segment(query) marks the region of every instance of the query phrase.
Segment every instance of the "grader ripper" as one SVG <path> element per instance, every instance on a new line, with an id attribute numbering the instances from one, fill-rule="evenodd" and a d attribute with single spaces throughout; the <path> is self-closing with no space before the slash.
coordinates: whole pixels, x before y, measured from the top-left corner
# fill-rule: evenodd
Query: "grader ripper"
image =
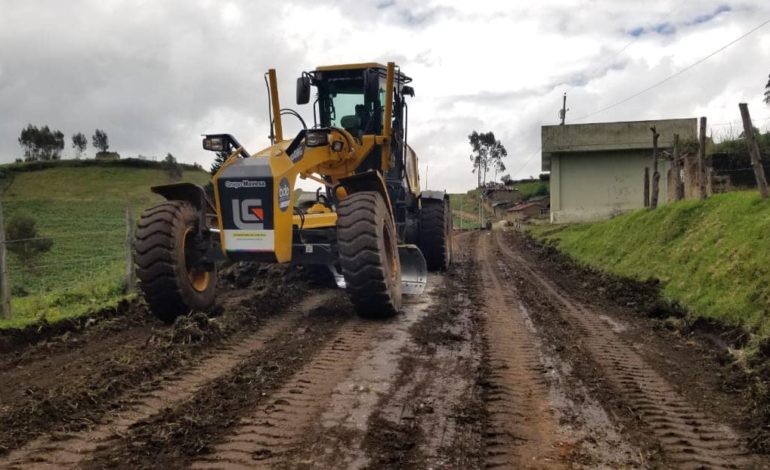
<path id="1" fill-rule="evenodd" d="M 411 80 L 393 64 L 370 63 L 320 67 L 297 78 L 297 104 L 308 104 L 313 85 L 318 90 L 313 107 L 314 125 L 309 129 L 296 111 L 280 107 L 274 69 L 267 73 L 270 104 L 271 146 L 252 155 L 230 134 L 204 135 L 203 149 L 230 155 L 213 178 L 214 202 L 210 201 L 202 187 L 184 182 L 151 188 L 167 200 L 145 211 L 139 220 L 134 247 L 138 276 L 143 294 L 152 312 L 166 322 L 193 310 L 208 310 L 214 303 L 217 261 L 224 259 L 279 263 L 313 264 L 329 267 L 340 287 L 344 287 L 360 316 L 380 318 L 395 314 L 401 307 L 402 295 L 420 295 L 425 287 L 428 270 L 445 270 L 452 260 L 451 219 L 448 196 L 442 191 L 420 191 L 417 156 L 407 143 L 408 108 L 405 98 L 414 96 Z M 314 180 L 323 185 L 312 200 L 293 200 L 296 177 Z M 282 115 L 292 115 L 301 121 L 303 129 L 292 139 L 283 140 Z"/>

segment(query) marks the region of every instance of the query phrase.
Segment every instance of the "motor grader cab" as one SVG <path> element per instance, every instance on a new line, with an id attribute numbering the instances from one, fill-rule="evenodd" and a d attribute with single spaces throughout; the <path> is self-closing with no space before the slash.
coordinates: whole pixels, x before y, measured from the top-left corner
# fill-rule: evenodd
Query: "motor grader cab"
<path id="1" fill-rule="evenodd" d="M 445 270 L 451 262 L 451 238 L 452 222 L 448 196 L 442 191 L 420 191 L 417 156 L 408 144 L 408 97 L 415 96 L 408 77 L 394 65 L 364 64 L 318 67 L 297 79 L 297 104 L 308 104 L 314 86 L 313 125 L 309 129 L 296 111 L 280 107 L 274 69 L 266 74 L 269 89 L 271 130 L 270 146 L 252 155 L 230 134 L 210 134 L 203 137 L 203 148 L 228 156 L 213 178 L 214 200 L 210 201 L 202 187 L 185 183 L 152 188 L 167 200 L 145 211 L 138 222 L 135 244 L 137 274 L 144 297 L 153 313 L 167 322 L 192 310 L 206 310 L 213 305 L 216 280 L 216 261 L 224 259 L 274 263 L 289 263 L 324 266 L 334 273 L 339 285 L 345 288 L 359 315 L 367 317 L 385 317 L 395 314 L 401 307 L 402 295 L 419 295 L 425 287 L 428 270 Z M 297 178 L 314 180 L 322 186 L 311 199 L 293 200 Z M 284 139 L 282 115 L 296 116 L 304 127 L 294 138 Z"/>

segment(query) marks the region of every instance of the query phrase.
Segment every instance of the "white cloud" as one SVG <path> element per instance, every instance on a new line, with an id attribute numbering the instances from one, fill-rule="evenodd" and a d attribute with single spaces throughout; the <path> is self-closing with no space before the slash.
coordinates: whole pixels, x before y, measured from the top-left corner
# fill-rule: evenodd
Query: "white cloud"
<path id="1" fill-rule="evenodd" d="M 421 170 L 428 164 L 430 186 L 457 191 L 471 187 L 476 181 L 470 170 L 467 136 L 472 130 L 494 131 L 510 151 L 506 167 L 518 177 L 539 174 L 539 126 L 556 123 L 563 91 L 568 92 L 568 120 L 602 109 L 682 69 L 770 17 L 770 5 L 760 0 L 729 3 L 729 10 L 716 0 L 647 2 L 574 0 L 533 2 L 445 0 L 242 1 L 99 1 L 95 0 L 19 2 L 0 0 L 0 161 L 10 161 L 21 153 L 15 139 L 26 123 L 47 124 L 70 134 L 83 130 L 89 136 L 97 126 L 108 131 L 113 147 L 124 155 L 162 155 L 170 151 L 184 161 L 207 165 L 213 156 L 200 149 L 199 134 L 210 131 L 234 133 L 252 152 L 266 145 L 269 124 L 263 74 L 270 67 L 277 68 L 283 106 L 293 106 L 294 79 L 302 71 L 324 64 L 395 60 L 414 80 L 416 95 L 410 106 L 410 141 L 422 159 Z M 770 110 L 761 102 L 770 56 L 770 26 L 650 92 L 589 119 L 601 121 L 708 115 L 715 132 L 738 120 L 737 101 L 748 101 L 756 119 L 770 116 Z M 297 131 L 297 123 L 286 121 L 287 131 Z M 302 115 L 312 120 L 312 113 L 307 106 Z M 641 32 L 635 40 L 629 31 Z"/>

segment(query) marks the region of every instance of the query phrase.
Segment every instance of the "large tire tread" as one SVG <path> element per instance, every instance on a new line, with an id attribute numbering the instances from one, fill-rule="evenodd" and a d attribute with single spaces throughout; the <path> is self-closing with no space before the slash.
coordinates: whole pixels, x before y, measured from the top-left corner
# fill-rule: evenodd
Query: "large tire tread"
<path id="1" fill-rule="evenodd" d="M 442 271 L 448 269 L 451 262 L 451 214 L 447 201 L 424 200 L 421 211 L 420 226 L 420 239 L 419 246 L 426 260 L 427 267 L 431 271 Z"/>
<path id="2" fill-rule="evenodd" d="M 380 238 L 385 232 L 381 224 L 389 224 L 390 237 L 395 237 L 395 227 L 383 199 L 378 193 L 366 191 L 352 194 L 339 203 L 337 210 L 338 215 L 337 234 L 341 269 L 346 281 L 348 295 L 360 316 L 372 318 L 386 318 L 396 314 L 401 307 L 400 271 L 396 277 L 395 282 L 389 278 L 386 254 L 380 249 Z M 391 243 L 397 258 L 397 241 L 393 238 L 383 243 Z"/>
<path id="3" fill-rule="evenodd" d="M 209 286 L 201 292 L 195 291 L 190 285 L 186 272 L 184 257 L 180 245 L 187 229 L 194 226 L 197 220 L 196 210 L 187 202 L 179 201 L 166 201 L 146 210 L 138 221 L 134 244 L 136 272 L 140 287 L 151 312 L 164 322 L 171 323 L 179 316 L 194 310 L 207 310 L 214 304 L 215 271 L 210 272 Z"/>

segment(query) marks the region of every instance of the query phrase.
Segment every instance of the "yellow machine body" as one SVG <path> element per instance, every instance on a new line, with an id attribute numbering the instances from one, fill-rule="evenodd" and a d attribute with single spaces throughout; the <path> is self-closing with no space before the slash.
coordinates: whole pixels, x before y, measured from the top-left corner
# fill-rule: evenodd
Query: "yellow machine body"
<path id="1" fill-rule="evenodd" d="M 274 70 L 268 72 L 271 89 L 271 100 L 275 124 L 274 144 L 253 154 L 249 154 L 241 147 L 235 149 L 213 178 L 221 249 L 227 255 L 268 255 L 264 258 L 280 263 L 292 261 L 294 229 L 308 230 L 335 227 L 337 218 L 336 213 L 319 204 L 300 215 L 294 212 L 294 193 L 297 177 L 314 180 L 334 190 L 334 196 L 341 201 L 347 194 L 345 180 L 355 176 L 362 163 L 376 147 L 381 149 L 381 170 L 368 175 L 363 182 L 358 181 L 356 187 L 381 192 L 392 216 L 393 212 L 385 182 L 381 175 L 390 169 L 391 114 L 394 83 L 394 63 L 384 66 L 377 64 L 356 64 L 328 67 L 319 67 L 317 71 L 372 68 L 386 69 L 384 94 L 383 133 L 378 135 L 354 136 L 344 129 L 334 128 L 328 131 L 326 145 L 308 146 L 305 139 L 283 140 L 279 101 Z M 419 180 L 416 157 L 412 149 L 407 147 L 408 164 L 405 172 L 411 192 L 419 194 Z"/>

